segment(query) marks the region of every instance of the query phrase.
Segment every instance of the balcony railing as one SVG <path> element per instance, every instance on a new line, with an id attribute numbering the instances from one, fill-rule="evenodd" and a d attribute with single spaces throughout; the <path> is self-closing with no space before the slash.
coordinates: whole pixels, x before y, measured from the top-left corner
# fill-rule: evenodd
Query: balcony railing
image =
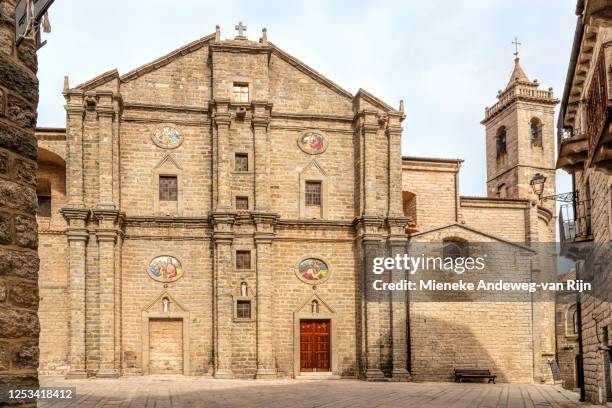
<path id="1" fill-rule="evenodd" d="M 559 227 L 561 243 L 587 241 L 592 239 L 591 218 L 591 200 L 585 200 L 581 201 L 576 201 L 570 204 L 565 204 L 560 207 L 559 218 Z"/>
<path id="2" fill-rule="evenodd" d="M 603 44 L 593 70 L 593 75 L 586 99 L 586 129 L 588 136 L 588 156 L 592 157 L 607 120 L 608 111 L 612 105 L 610 99 L 608 77 L 608 65 L 611 61 L 612 48 L 612 42 L 608 42 Z"/>

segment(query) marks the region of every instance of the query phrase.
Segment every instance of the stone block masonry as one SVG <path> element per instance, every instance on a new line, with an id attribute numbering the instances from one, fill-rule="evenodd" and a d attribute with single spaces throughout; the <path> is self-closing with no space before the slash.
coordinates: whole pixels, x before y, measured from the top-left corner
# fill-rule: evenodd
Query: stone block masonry
<path id="1" fill-rule="evenodd" d="M 34 130 L 37 116 L 38 86 L 35 48 L 31 41 L 24 41 L 19 48 L 15 48 L 14 25 L 15 0 L 0 1 L 0 260 L 0 389 L 39 386 L 37 373 L 39 354 L 38 342 L 39 324 L 37 313 L 39 300 L 38 291 L 38 275 L 39 259 L 36 251 L 38 244 L 36 216 L 37 207 L 36 186 L 36 166 L 37 154 Z"/>

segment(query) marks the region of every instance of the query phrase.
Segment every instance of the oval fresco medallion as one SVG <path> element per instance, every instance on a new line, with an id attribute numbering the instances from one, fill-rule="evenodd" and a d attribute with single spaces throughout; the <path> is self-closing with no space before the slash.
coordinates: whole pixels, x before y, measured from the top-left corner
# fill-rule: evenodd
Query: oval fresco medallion
<path id="1" fill-rule="evenodd" d="M 327 148 L 327 142 L 324 136 L 320 133 L 316 131 L 308 131 L 299 137 L 297 142 L 300 149 L 308 154 L 319 154 L 324 152 Z"/>
<path id="2" fill-rule="evenodd" d="M 179 130 L 171 125 L 164 125 L 153 134 L 152 137 L 153 142 L 158 146 L 162 148 L 170 149 L 175 148 L 181 145 L 183 138 Z"/>
<path id="3" fill-rule="evenodd" d="M 317 258 L 306 258 L 299 263 L 297 272 L 298 278 L 307 283 L 312 284 L 318 284 L 328 279 L 331 273 L 327 263 Z"/>
<path id="4" fill-rule="evenodd" d="M 164 255 L 156 257 L 150 261 L 147 271 L 151 278 L 159 282 L 166 283 L 175 281 L 182 277 L 183 273 L 183 269 L 180 261 L 176 257 Z"/>

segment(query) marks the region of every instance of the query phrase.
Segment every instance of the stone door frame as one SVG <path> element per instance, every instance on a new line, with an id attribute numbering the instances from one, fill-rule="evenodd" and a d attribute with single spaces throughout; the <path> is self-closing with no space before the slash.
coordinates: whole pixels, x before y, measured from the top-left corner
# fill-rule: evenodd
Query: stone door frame
<path id="1" fill-rule="evenodd" d="M 183 375 L 191 375 L 189 357 L 190 353 L 189 340 L 190 336 L 189 333 L 189 312 L 181 311 L 168 312 L 148 311 L 142 311 L 142 366 L 143 375 L 150 375 L 150 360 L 149 341 L 150 337 L 149 330 L 150 320 L 153 319 L 167 320 L 178 319 L 182 320 L 183 364 Z"/>
<path id="2" fill-rule="evenodd" d="M 314 373 L 308 372 L 301 373 L 300 348 L 300 336 L 301 338 L 300 324 L 301 320 L 328 320 L 331 327 L 330 332 L 330 371 L 317 373 L 325 376 L 332 375 L 338 375 L 337 340 L 337 321 L 335 313 L 320 297 L 315 294 L 308 299 L 294 314 L 293 335 L 293 342 L 294 350 L 293 349 L 294 360 L 293 369 L 294 379 L 301 375 L 311 375 Z M 320 313 L 313 313 L 309 310 L 311 302 L 316 299 L 320 303 L 321 309 Z"/>

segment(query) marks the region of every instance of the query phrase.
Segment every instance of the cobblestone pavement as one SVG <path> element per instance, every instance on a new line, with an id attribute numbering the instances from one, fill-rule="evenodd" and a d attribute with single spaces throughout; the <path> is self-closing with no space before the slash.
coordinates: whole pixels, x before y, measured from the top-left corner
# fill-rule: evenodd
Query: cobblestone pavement
<path id="1" fill-rule="evenodd" d="M 148 376 L 144 377 L 126 377 L 119 379 L 66 380 L 60 377 L 41 377 L 41 386 L 51 387 L 76 386 L 77 398 L 70 401 L 53 401 L 39 402 L 39 407 L 48 408 L 66 407 L 93 408 L 112 407 L 116 408 L 223 407 L 263 407 L 267 408 L 288 407 L 331 407 L 335 408 L 350 407 L 416 407 L 473 408 L 518 407 L 540 408 L 559 407 L 589 407 L 579 402 L 577 394 L 564 390 L 559 386 L 502 384 L 408 383 L 374 383 L 355 380 L 276 380 L 266 381 L 244 380 L 218 380 L 177 376 Z"/>

